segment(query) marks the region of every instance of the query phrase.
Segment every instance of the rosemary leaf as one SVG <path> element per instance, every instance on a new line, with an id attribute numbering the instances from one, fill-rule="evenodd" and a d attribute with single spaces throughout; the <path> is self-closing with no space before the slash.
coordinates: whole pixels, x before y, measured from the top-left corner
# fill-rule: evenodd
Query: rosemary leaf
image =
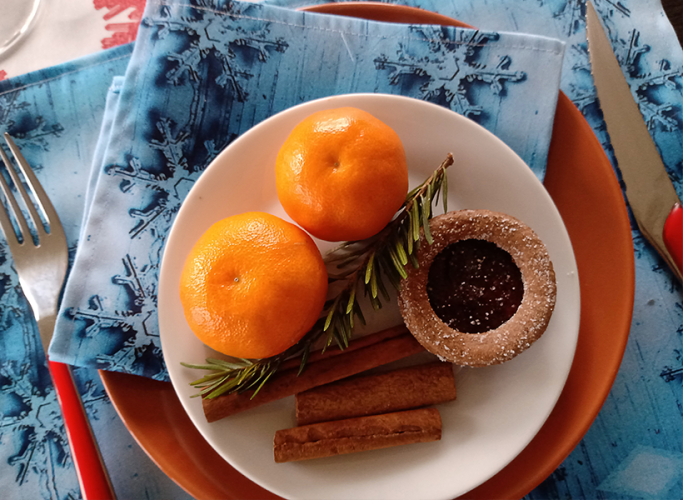
<path id="1" fill-rule="evenodd" d="M 404 229 L 406 230 L 402 232 L 404 237 L 406 241 L 407 251 L 408 255 L 410 255 L 413 253 L 414 245 L 414 241 L 410 234 L 409 233 L 408 229 Z"/>
<path id="2" fill-rule="evenodd" d="M 213 390 L 217 387 L 220 387 L 220 384 L 224 382 L 222 380 L 220 383 L 214 384 L 211 385 L 203 388 L 198 392 L 197 393 L 192 395 L 191 397 L 200 397 L 209 392 Z"/>
<path id="3" fill-rule="evenodd" d="M 408 202 L 414 197 L 417 192 L 419 192 L 423 185 L 424 184 L 420 184 L 420 185 L 416 187 L 410 191 L 408 193 L 406 196 L 406 202 Z"/>
<path id="4" fill-rule="evenodd" d="M 431 216 L 431 199 L 424 193 L 420 198 L 420 205 L 422 217 L 422 221 L 428 220 Z"/>
<path id="5" fill-rule="evenodd" d="M 396 238 L 395 243 L 395 248 L 397 256 L 401 264 L 405 265 L 408 263 L 408 259 L 405 250 L 403 246 L 398 238 Z"/>
<path id="6" fill-rule="evenodd" d="M 322 353 L 324 353 L 331 345 L 334 338 L 332 335 L 328 335 L 325 343 L 322 349 Z"/>
<path id="7" fill-rule="evenodd" d="M 422 219 L 422 225 L 426 241 L 431 245 L 433 242 L 433 237 L 432 237 L 429 225 L 429 211 L 430 205 L 423 197 L 422 202 L 423 202 Z"/>
<path id="8" fill-rule="evenodd" d="M 245 381 L 241 382 L 239 392 L 244 392 L 252 389 L 257 386 L 262 378 L 269 373 L 273 373 L 271 371 L 267 371 L 264 366 L 264 368 L 259 375 L 252 373 L 250 377 Z"/>
<path id="9" fill-rule="evenodd" d="M 399 274 L 403 279 L 407 278 L 407 274 L 403 266 L 392 248 L 393 247 L 388 247 L 389 253 L 391 257 L 392 263 L 394 264 L 394 268 L 397 270 Z"/>
<path id="10" fill-rule="evenodd" d="M 219 359 L 215 358 L 206 358 L 206 362 L 212 365 L 217 365 L 221 367 L 235 370 L 244 368 L 253 364 L 249 360 L 241 359 L 242 363 L 237 363 Z"/>
<path id="11" fill-rule="evenodd" d="M 378 293 L 377 284 L 377 273 L 374 267 L 371 273 L 369 287 L 370 285 L 370 290 L 372 298 L 377 298 L 377 291 Z"/>
<path id="12" fill-rule="evenodd" d="M 249 379 L 248 383 L 243 385 L 238 392 L 244 392 L 252 389 L 257 387 L 256 392 L 259 390 L 263 380 L 268 378 L 277 371 L 275 367 L 275 369 L 271 369 L 270 363 L 266 363 L 266 364 L 262 366 L 258 374 L 254 372 Z M 252 399 L 255 394 L 252 394 Z"/>
<path id="13" fill-rule="evenodd" d="M 400 281 L 401 279 L 399 274 L 396 270 L 392 262 L 387 262 L 385 258 L 382 261 L 382 267 L 384 274 L 389 280 L 394 289 L 398 290 L 400 287 Z"/>
<path id="14" fill-rule="evenodd" d="M 335 317 L 333 326 L 332 331 L 335 341 L 336 340 L 338 347 L 342 350 L 348 347 L 348 341 L 345 336 L 342 327 L 339 317 Z"/>
<path id="15" fill-rule="evenodd" d="M 181 362 L 180 364 L 185 367 L 193 369 L 208 370 L 220 370 L 223 368 L 222 367 L 211 364 L 193 364 Z"/>
<path id="16" fill-rule="evenodd" d="M 209 399 L 212 399 L 232 390 L 238 383 L 236 378 L 232 378 L 224 382 L 220 385 L 216 384 L 217 388 L 205 396 Z"/>
<path id="17" fill-rule="evenodd" d="M 253 367 L 250 367 L 246 369 L 241 371 L 236 377 L 236 379 L 240 385 L 241 384 L 243 383 L 247 380 L 253 375 L 254 369 Z"/>
<path id="18" fill-rule="evenodd" d="M 353 305 L 355 301 L 356 293 L 356 288 L 355 283 L 351 288 L 347 305 L 345 312 L 346 315 L 350 315 L 353 310 Z"/>
<path id="19" fill-rule="evenodd" d="M 415 254 L 410 254 L 409 256 L 411 263 L 415 269 L 419 269 L 419 262 Z"/>
<path id="20" fill-rule="evenodd" d="M 301 360 L 297 374 L 297 376 L 302 374 L 301 373 L 303 372 L 306 365 L 308 361 L 310 354 L 310 350 L 308 349 L 304 349 L 302 353 L 302 357 Z"/>
<path id="21" fill-rule="evenodd" d="M 434 241 L 432 236 L 430 226 L 428 218 L 424 223 L 423 227 L 426 241 L 431 245 Z"/>
<path id="22" fill-rule="evenodd" d="M 401 265 L 400 259 L 398 257 L 395 250 L 394 250 L 393 246 L 387 246 L 386 251 L 390 258 L 392 263 L 397 270 Z"/>
<path id="23" fill-rule="evenodd" d="M 257 388 L 253 393 L 249 399 L 253 399 L 258 393 L 268 380 L 275 372 L 274 371 L 270 371 L 262 380 Z"/>
<path id="24" fill-rule="evenodd" d="M 372 273 L 373 271 L 373 263 L 375 255 L 375 252 L 372 252 L 369 256 L 365 272 L 364 281 L 366 285 L 370 282 Z"/>
<path id="25" fill-rule="evenodd" d="M 190 382 L 190 385 L 197 386 L 202 386 L 207 384 L 205 383 L 213 380 L 214 381 L 218 378 L 225 376 L 225 372 L 217 372 L 210 374 L 206 375 L 200 379 Z"/>
<path id="26" fill-rule="evenodd" d="M 411 207 L 410 215 L 410 219 L 412 230 L 412 236 L 414 241 L 418 241 L 420 236 L 419 231 L 419 209 L 417 203 L 413 203 Z"/>
<path id="27" fill-rule="evenodd" d="M 327 315 L 325 323 L 323 328 L 323 332 L 327 331 L 328 330 L 333 318 L 336 308 L 337 300 L 335 300 Z"/>
<path id="28" fill-rule="evenodd" d="M 352 327 L 350 321 L 350 315 L 344 315 L 341 319 L 341 324 L 343 328 L 345 344 L 345 347 L 348 348 L 349 344 L 352 334 Z"/>
<path id="29" fill-rule="evenodd" d="M 211 383 L 200 387 L 204 387 L 200 390 L 199 395 L 201 395 L 209 391 L 223 383 L 231 377 L 231 375 L 229 374 L 223 374 L 219 379 Z"/>

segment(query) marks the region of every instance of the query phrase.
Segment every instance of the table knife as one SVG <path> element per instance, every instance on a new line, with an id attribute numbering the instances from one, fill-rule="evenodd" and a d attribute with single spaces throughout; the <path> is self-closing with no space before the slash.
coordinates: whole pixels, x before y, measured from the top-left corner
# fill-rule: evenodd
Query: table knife
<path id="1" fill-rule="evenodd" d="M 597 93 L 615 155 L 626 187 L 626 196 L 640 231 L 660 254 L 679 280 L 683 281 L 683 208 L 649 131 L 622 71 L 609 39 L 591 2 L 589 0 L 586 13 L 588 48 L 591 68 Z"/>

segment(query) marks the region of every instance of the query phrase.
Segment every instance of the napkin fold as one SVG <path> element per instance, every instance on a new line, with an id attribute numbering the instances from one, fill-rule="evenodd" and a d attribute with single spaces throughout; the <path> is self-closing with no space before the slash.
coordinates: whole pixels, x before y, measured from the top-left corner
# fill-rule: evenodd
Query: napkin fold
<path id="1" fill-rule="evenodd" d="M 160 348 L 156 306 L 159 266 L 165 240 L 175 215 L 193 183 L 221 149 L 257 123 L 282 110 L 311 99 L 343 93 L 370 92 L 401 94 L 437 103 L 477 121 L 512 147 L 539 177 L 543 177 L 560 81 L 564 44 L 556 39 L 529 35 L 434 26 L 400 25 L 300 12 L 266 5 L 242 2 L 186 2 L 178 1 L 148 2 L 128 69 L 122 82 L 110 128 L 103 127 L 99 145 L 107 145 L 92 182 L 93 190 L 75 260 L 65 293 L 49 356 L 62 362 L 165 379 L 167 375 Z"/>

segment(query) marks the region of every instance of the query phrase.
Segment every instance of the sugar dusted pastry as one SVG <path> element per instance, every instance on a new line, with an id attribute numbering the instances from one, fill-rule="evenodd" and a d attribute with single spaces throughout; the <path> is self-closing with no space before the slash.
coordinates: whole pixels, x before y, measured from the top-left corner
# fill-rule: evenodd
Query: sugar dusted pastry
<path id="1" fill-rule="evenodd" d="M 556 296 L 555 273 L 545 245 L 531 228 L 510 215 L 483 210 L 461 210 L 434 217 L 429 223 L 434 242 L 430 245 L 423 238 L 418 253 L 419 269 L 407 266 L 408 277 L 403 282 L 399 297 L 399 306 L 408 329 L 425 348 L 442 359 L 461 365 L 478 367 L 497 364 L 510 360 L 528 348 L 545 332 L 555 306 Z"/>

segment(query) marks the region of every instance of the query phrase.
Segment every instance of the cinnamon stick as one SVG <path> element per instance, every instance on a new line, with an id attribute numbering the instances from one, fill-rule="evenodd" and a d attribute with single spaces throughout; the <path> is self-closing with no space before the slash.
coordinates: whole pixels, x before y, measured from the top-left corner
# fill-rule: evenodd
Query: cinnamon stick
<path id="1" fill-rule="evenodd" d="M 456 387 L 451 363 L 436 362 L 399 369 L 383 373 L 353 377 L 317 387 L 296 395 L 296 418 L 298 426 L 320 422 L 344 419 L 423 407 L 442 403 L 456 399 Z"/>
<path id="2" fill-rule="evenodd" d="M 408 333 L 410 332 L 405 325 L 402 324 L 397 326 L 385 329 L 356 339 L 349 343 L 349 346 L 342 350 L 336 346 L 329 348 L 324 352 L 316 351 L 311 354 L 308 359 L 308 363 L 312 363 L 324 359 L 328 359 L 335 356 L 343 354 L 347 354 L 355 350 L 383 341 Z M 300 358 L 296 357 L 287 360 L 283 362 L 280 368 L 282 370 L 293 368 L 299 368 L 300 362 Z"/>
<path id="3" fill-rule="evenodd" d="M 274 457 L 276 463 L 305 460 L 384 448 L 406 444 L 441 440 L 442 424 L 439 412 L 434 408 L 428 408 L 319 423 L 277 431 L 274 440 Z"/>
<path id="4" fill-rule="evenodd" d="M 220 396 L 212 399 L 202 398 L 203 409 L 208 422 L 213 422 L 236 413 L 325 384 L 398 360 L 425 350 L 402 325 L 357 340 L 351 343 L 352 347 L 357 341 L 360 345 L 334 354 L 319 356 L 313 361 L 309 361 L 303 373 L 299 374 L 298 362 L 295 367 L 279 371 L 260 390 L 252 400 L 253 391 L 248 391 Z M 376 335 L 373 339 L 365 340 Z"/>

